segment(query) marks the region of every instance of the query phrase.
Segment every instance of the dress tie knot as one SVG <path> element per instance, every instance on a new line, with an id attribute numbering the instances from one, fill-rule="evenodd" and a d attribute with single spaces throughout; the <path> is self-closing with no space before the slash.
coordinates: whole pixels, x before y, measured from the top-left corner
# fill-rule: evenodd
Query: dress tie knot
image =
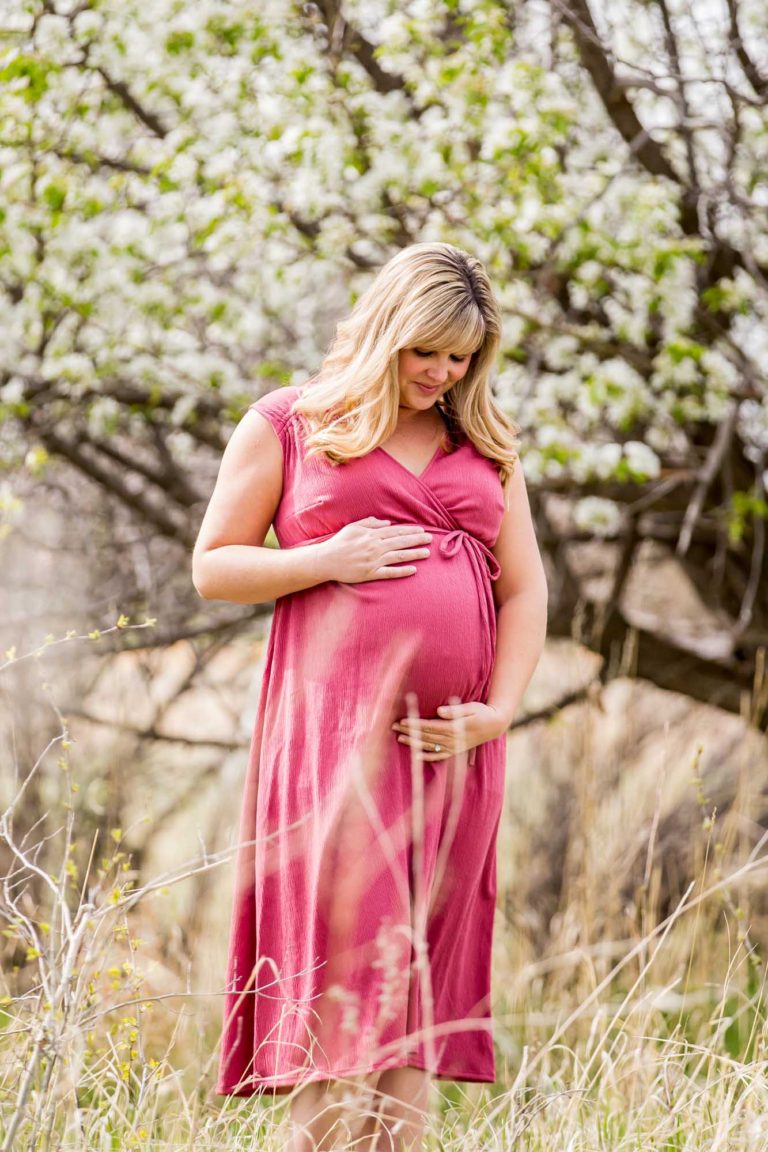
<path id="1" fill-rule="evenodd" d="M 439 542 L 439 551 L 443 556 L 448 557 L 455 555 L 462 546 L 479 549 L 484 555 L 488 565 L 490 579 L 495 580 L 499 577 L 501 569 L 496 557 L 478 538 L 461 529 L 455 529 L 446 533 Z"/>
<path id="2" fill-rule="evenodd" d="M 441 554 L 447 557 L 454 556 L 462 545 L 463 530 L 453 530 L 445 534 L 441 540 L 439 546 L 439 550 Z"/>

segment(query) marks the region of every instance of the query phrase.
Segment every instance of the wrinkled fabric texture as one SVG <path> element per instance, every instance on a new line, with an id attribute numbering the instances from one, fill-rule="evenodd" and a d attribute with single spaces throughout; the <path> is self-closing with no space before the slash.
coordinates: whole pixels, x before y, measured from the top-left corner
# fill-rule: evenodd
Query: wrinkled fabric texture
<path id="1" fill-rule="evenodd" d="M 217 1093 L 232 1095 L 287 1091 L 299 1083 L 410 1065 L 446 1079 L 494 1082 L 495 1070 L 491 1009 L 491 951 L 496 889 L 496 838 L 504 794 L 505 736 L 439 762 L 422 761 L 390 726 L 408 714 L 434 718 L 439 704 L 487 699 L 495 651 L 497 621 L 491 585 L 500 572 L 492 552 L 504 510 L 502 485 L 495 468 L 460 431 L 439 448 L 418 477 L 382 448 L 340 465 L 303 453 L 304 420 L 289 410 L 299 388 L 278 388 L 250 406 L 270 420 L 283 450 L 283 491 L 273 524 L 281 548 L 290 549 L 327 538 L 351 522 L 370 516 L 426 527 L 432 534 L 430 557 L 416 560 L 412 576 L 351 583 L 329 581 L 276 599 L 245 782 L 237 848 Z"/>

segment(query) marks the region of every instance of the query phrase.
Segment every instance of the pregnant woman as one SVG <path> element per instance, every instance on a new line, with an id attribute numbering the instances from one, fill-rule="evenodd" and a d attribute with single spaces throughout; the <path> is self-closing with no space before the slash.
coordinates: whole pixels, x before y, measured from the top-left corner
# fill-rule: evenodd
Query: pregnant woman
<path id="1" fill-rule="evenodd" d="M 202 597 L 250 604 L 275 601 L 248 767 L 239 832 L 217 1092 L 228 1096 L 291 1092 L 293 1152 L 340 1147 L 412 1149 L 421 1145 L 430 1078 L 494 1082 L 490 965 L 496 886 L 496 838 L 505 787 L 505 736 L 545 644 L 547 589 L 516 446 L 517 428 L 496 404 L 489 384 L 500 340 L 500 310 L 483 264 L 452 244 L 424 242 L 406 247 L 383 267 L 338 330 L 318 373 L 302 386 L 278 387 L 251 405 L 227 445 L 193 556 L 193 581 Z M 280 548 L 263 546 L 271 523 Z"/>

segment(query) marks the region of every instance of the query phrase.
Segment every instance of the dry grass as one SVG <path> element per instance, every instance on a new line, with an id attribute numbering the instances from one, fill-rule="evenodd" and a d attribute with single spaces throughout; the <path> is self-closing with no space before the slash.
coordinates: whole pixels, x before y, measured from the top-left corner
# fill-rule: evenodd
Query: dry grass
<path id="1" fill-rule="evenodd" d="M 495 1085 L 435 1084 L 428 1147 L 435 1149 L 585 1150 L 768 1149 L 764 935 L 768 847 L 763 829 L 764 744 L 738 728 L 739 722 L 667 697 L 661 724 L 658 697 L 619 681 L 605 693 L 542 731 L 532 728 L 510 736 L 508 814 L 499 843 L 500 894 L 494 960 L 498 1081 Z M 178 893 L 193 877 L 229 866 L 233 852 L 206 853 L 149 879 L 135 871 L 126 844 L 131 829 L 107 829 L 97 842 L 83 843 L 79 834 L 78 781 L 82 769 L 62 717 L 60 732 L 24 775 L 2 819 L 4 978 L 0 1048 L 0 1146 L 17 1149 L 280 1149 L 287 1146 L 286 1098 L 223 1099 L 213 1093 L 223 973 L 221 942 L 184 971 L 158 942 Z M 27 826 L 24 799 L 44 772 L 48 810 L 43 824 Z"/>

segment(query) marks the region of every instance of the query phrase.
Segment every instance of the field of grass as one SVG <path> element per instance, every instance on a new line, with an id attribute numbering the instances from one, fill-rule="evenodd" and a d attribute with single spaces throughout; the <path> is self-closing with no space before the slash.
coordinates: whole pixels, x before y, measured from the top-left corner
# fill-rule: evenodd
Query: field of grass
<path id="1" fill-rule="evenodd" d="M 735 753 L 727 766 L 735 785 L 719 809 L 709 792 L 722 785 L 714 739 L 696 720 L 692 757 L 670 745 L 679 762 L 641 784 L 641 760 L 629 754 L 643 742 L 620 689 L 570 722 L 556 716 L 548 732 L 511 733 L 509 813 L 499 838 L 499 897 L 494 959 L 495 1023 L 498 1081 L 493 1085 L 435 1083 L 427 1149 L 454 1152 L 487 1149 L 556 1152 L 768 1149 L 768 1080 L 766 1076 L 765 899 L 768 853 L 754 798 L 763 787 L 751 760 L 751 788 L 738 787 L 744 765 Z M 230 898 L 222 870 L 231 863 L 232 849 L 175 856 L 171 869 L 135 868 L 126 828 L 83 833 L 81 796 L 87 779 L 83 757 L 63 727 L 2 802 L 2 985 L 0 989 L 0 1150 L 17 1150 L 276 1150 L 288 1147 L 287 1097 L 225 1099 L 214 1093 L 223 970 L 221 930 Z M 185 939 L 177 896 L 192 879 L 210 871 L 227 895 L 203 921 L 203 940 Z M 610 723 L 612 709 L 622 716 L 622 745 L 609 754 L 594 725 Z M 525 740 L 535 744 L 539 779 L 527 778 Z M 27 803 L 33 791 L 45 817 L 29 824 Z M 566 744 L 572 752 L 567 774 L 561 752 Z M 610 775 L 620 761 L 621 780 Z"/>

